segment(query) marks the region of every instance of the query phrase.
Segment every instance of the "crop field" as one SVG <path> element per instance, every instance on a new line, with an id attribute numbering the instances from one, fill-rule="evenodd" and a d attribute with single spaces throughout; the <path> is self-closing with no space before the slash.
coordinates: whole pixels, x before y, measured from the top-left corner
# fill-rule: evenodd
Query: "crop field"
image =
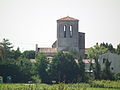
<path id="1" fill-rule="evenodd" d="M 0 84 L 0 90 L 120 90 L 120 81 L 92 81 L 92 82 L 85 84 L 87 83 L 73 84 L 63 84 L 63 83 L 51 85 L 45 84 Z"/>

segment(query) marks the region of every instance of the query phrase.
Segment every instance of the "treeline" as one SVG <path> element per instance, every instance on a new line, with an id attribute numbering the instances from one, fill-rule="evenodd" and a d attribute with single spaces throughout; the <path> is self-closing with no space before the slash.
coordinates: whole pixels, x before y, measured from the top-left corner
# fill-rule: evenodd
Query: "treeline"
<path id="1" fill-rule="evenodd" d="M 30 59 L 36 58 L 35 57 L 35 51 L 32 50 L 28 51 L 24 51 L 22 54 L 19 48 L 16 49 L 18 50 L 14 50 L 12 44 L 13 43 L 10 43 L 8 39 L 3 39 L 2 43 L 1 41 L 0 44 L 0 76 L 4 77 L 3 78 L 3 82 L 7 83 L 9 82 L 8 77 L 11 77 L 12 82 L 17 83 L 21 83 L 25 82 L 24 83 L 29 81 L 30 79 L 31 81 L 31 75 L 32 77 L 34 73 L 35 75 L 34 70 L 34 66 L 31 62 Z"/>
<path id="2" fill-rule="evenodd" d="M 101 45 L 97 45 L 93 47 L 88 50 L 88 57 L 94 59 L 95 59 L 95 64 L 90 63 L 90 70 L 93 70 L 93 72 L 85 72 L 85 62 L 84 64 L 81 57 L 78 57 L 74 55 L 76 54 L 68 53 L 64 53 L 60 52 L 55 55 L 51 60 L 46 57 L 45 54 L 39 54 L 36 58 L 35 57 L 35 51 L 24 51 L 22 54 L 19 48 L 16 49 L 18 50 L 13 50 L 12 44 L 7 39 L 3 39 L 3 40 L 0 44 L 0 76 L 2 76 L 4 81 L 4 83 L 9 83 L 8 76 L 11 77 L 11 82 L 16 83 L 27 83 L 31 81 L 35 83 L 50 83 L 48 84 L 54 83 L 58 83 L 62 82 L 67 83 L 73 83 L 86 82 L 90 80 L 99 80 L 103 79 L 108 80 L 120 80 L 120 74 L 115 74 L 111 73 L 110 69 L 110 63 L 107 59 L 105 70 L 101 71 L 100 66 L 98 62 L 98 55 L 110 51 L 110 50 L 113 51 L 111 48 L 107 49 L 103 44 L 103 47 L 101 43 Z M 30 60 L 33 59 L 35 58 L 35 62 Z M 120 50 L 115 50 L 115 52 L 118 51 Z M 109 78 L 108 76 L 109 74 Z"/>
<path id="3" fill-rule="evenodd" d="M 101 70 L 101 65 L 100 65 L 98 60 L 100 55 L 107 53 L 114 53 L 119 55 L 120 51 L 120 43 L 118 46 L 117 44 L 117 49 L 113 48 L 112 44 L 107 44 L 109 43 L 104 44 L 106 43 L 100 43 L 102 44 L 95 43 L 97 44 L 92 47 L 88 49 L 87 54 L 88 58 L 92 60 L 93 58 L 95 61 L 95 63 L 94 64 L 90 62 L 90 70 L 93 70 L 94 78 L 96 80 L 103 80 L 101 79 L 106 80 L 120 80 L 120 73 L 112 73 L 110 67 L 111 63 L 107 58 L 105 59 L 104 57 L 105 65 L 105 66 L 103 70 Z"/>
<path id="4" fill-rule="evenodd" d="M 112 44 L 110 43 L 111 44 L 105 43 L 104 42 L 100 44 L 100 47 L 104 47 L 108 49 L 109 52 L 114 53 L 120 55 L 120 44 L 117 45 L 117 48 L 114 48 Z M 98 44 L 99 43 L 95 44 L 98 45 Z"/>
<path id="5" fill-rule="evenodd" d="M 7 78 L 7 77 L 11 77 L 11 82 L 16 83 L 28 83 L 28 81 L 36 82 L 49 83 L 56 83 L 63 82 L 67 83 L 84 82 L 86 81 L 85 72 L 85 64 L 83 63 L 81 58 L 78 59 L 78 63 L 76 63 L 75 58 L 75 56 L 71 54 L 65 54 L 61 52 L 54 56 L 52 60 L 47 59 L 47 57 L 43 54 L 38 55 L 36 58 L 35 57 L 35 51 L 25 51 L 22 53 L 21 53 L 19 48 L 16 49 L 18 50 L 13 50 L 12 44 L 7 39 L 3 39 L 3 40 L 0 44 L 0 76 L 2 76 L 5 83 L 9 83 L 10 82 Z M 35 58 L 35 61 L 30 61 L 30 59 L 34 59 Z"/>

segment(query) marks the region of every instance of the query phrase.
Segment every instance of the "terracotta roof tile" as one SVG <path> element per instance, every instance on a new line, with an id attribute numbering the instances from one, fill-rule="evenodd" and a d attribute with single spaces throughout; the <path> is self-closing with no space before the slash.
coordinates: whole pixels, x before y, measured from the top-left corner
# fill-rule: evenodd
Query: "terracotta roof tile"
<path id="1" fill-rule="evenodd" d="M 79 20 L 68 16 L 67 17 L 63 17 L 63 18 L 56 20 L 59 21 L 79 21 Z"/>
<path id="2" fill-rule="evenodd" d="M 40 48 L 39 51 L 41 53 L 57 53 L 57 48 Z"/>
<path id="3" fill-rule="evenodd" d="M 95 60 L 93 58 L 92 60 L 88 59 L 84 59 L 83 62 L 86 64 L 92 62 L 90 63 L 95 63 Z"/>

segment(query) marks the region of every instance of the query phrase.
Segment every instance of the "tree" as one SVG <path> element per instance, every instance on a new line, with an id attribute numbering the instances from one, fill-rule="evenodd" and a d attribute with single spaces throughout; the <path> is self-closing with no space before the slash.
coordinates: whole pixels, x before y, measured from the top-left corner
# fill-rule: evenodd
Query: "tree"
<path id="1" fill-rule="evenodd" d="M 86 81 L 85 70 L 85 63 L 83 62 L 81 57 L 79 58 L 78 59 L 78 82 L 85 82 Z"/>
<path id="2" fill-rule="evenodd" d="M 5 54 L 4 49 L 1 45 L 0 47 L 0 61 L 3 61 L 5 55 L 3 54 Z"/>
<path id="3" fill-rule="evenodd" d="M 106 43 L 105 44 L 104 42 L 99 45 L 102 47 L 104 47 L 108 49 L 111 53 L 115 53 L 115 49 L 111 43 L 110 44 Z"/>
<path id="4" fill-rule="evenodd" d="M 120 44 L 117 45 L 116 53 L 119 55 L 120 55 Z"/>
<path id="5" fill-rule="evenodd" d="M 31 80 L 31 76 L 35 73 L 32 72 L 34 71 L 32 65 L 33 67 L 33 65 L 30 60 L 29 60 L 25 58 L 20 57 L 21 55 L 21 53 L 18 47 L 17 50 L 12 49 L 13 47 L 12 48 L 11 44 L 8 39 L 3 39 L 3 40 L 0 44 L 0 62 L 1 60 L 0 65 L 0 75 L 4 77 L 5 78 L 10 75 L 11 77 L 12 75 L 13 81 L 13 82 L 18 83 L 18 82 L 20 83 L 24 83 L 29 81 L 27 80 Z M 4 80 L 5 82 L 7 81 L 5 80 Z"/>
<path id="6" fill-rule="evenodd" d="M 120 80 L 120 73 L 115 73 L 114 76 L 115 81 L 116 80 Z"/>
<path id="7" fill-rule="evenodd" d="M 47 74 L 48 66 L 48 61 L 45 55 L 41 53 L 41 54 L 36 57 L 36 69 L 38 73 L 39 77 L 40 76 L 42 84 L 43 83 L 48 83 L 49 81 L 48 72 Z"/>
<path id="8" fill-rule="evenodd" d="M 95 46 L 90 48 L 91 49 L 88 49 L 87 53 L 89 58 L 92 59 L 98 60 L 100 54 L 101 55 L 108 52 L 110 51 L 106 48 L 97 44 Z"/>
<path id="9" fill-rule="evenodd" d="M 1 41 L 0 44 L 0 52 L 1 56 L 0 54 L 2 60 L 7 60 L 5 59 L 11 58 L 11 49 L 14 47 L 10 45 L 12 45 L 12 43 L 10 43 L 8 39 L 3 39 L 2 43 Z"/>
<path id="10" fill-rule="evenodd" d="M 28 59 L 35 59 L 35 51 L 33 50 L 27 51 L 29 50 L 25 51 L 22 53 L 22 57 Z"/>
<path id="11" fill-rule="evenodd" d="M 67 54 L 65 54 L 61 52 L 60 52 L 56 55 L 55 55 L 51 63 L 50 62 L 50 66 L 49 73 L 51 77 L 51 81 L 54 80 L 58 83 L 61 82 L 69 83 L 76 82 L 77 77 L 78 73 L 78 66 L 73 55 L 71 54 L 65 53 Z"/>
<path id="12" fill-rule="evenodd" d="M 100 65 L 98 61 L 99 55 L 109 52 L 110 51 L 106 48 L 97 44 L 95 46 L 90 48 L 87 52 L 88 56 L 90 59 L 94 59 L 95 60 L 95 64 L 93 68 L 93 72 L 94 72 L 95 79 L 100 79 L 101 75 L 100 77 L 101 73 L 100 75 L 101 71 L 101 69 Z"/>
<path id="13" fill-rule="evenodd" d="M 111 53 L 115 53 L 115 49 L 114 49 L 112 44 L 110 43 L 108 47 L 108 49 Z"/>
<path id="14" fill-rule="evenodd" d="M 105 67 L 102 72 L 102 79 L 109 80 L 113 80 L 113 76 L 110 70 L 111 61 L 110 63 L 108 59 L 104 59 L 105 61 Z"/>
<path id="15" fill-rule="evenodd" d="M 12 83 L 18 83 L 19 82 L 20 84 L 21 79 L 22 81 L 21 74 L 22 74 L 19 67 L 16 65 L 12 63 L 7 62 L 4 62 L 0 63 L 0 76 L 2 76 L 4 81 L 2 81 L 6 83 L 7 81 L 7 77 L 10 76 L 11 76 L 12 80 Z"/>
<path id="16" fill-rule="evenodd" d="M 34 75 L 34 70 L 36 69 L 33 68 L 33 64 L 30 60 L 23 58 L 19 57 L 21 58 L 18 58 L 17 62 L 16 60 L 16 64 L 20 69 L 21 74 L 20 77 L 22 78 L 20 82 L 25 83 L 26 83 L 31 80 L 32 75 Z"/>
<path id="17" fill-rule="evenodd" d="M 19 58 L 21 55 L 21 53 L 19 48 L 18 46 L 17 50 L 12 50 L 11 53 L 12 53 L 11 58 L 15 59 L 15 60 Z"/>
<path id="18" fill-rule="evenodd" d="M 93 69 L 94 74 L 95 78 L 96 79 L 100 80 L 101 78 L 101 67 L 97 59 L 95 62 L 95 65 Z"/>
<path id="19" fill-rule="evenodd" d="M 13 83 L 26 83 L 30 80 L 33 80 L 31 79 L 32 75 L 35 75 L 31 72 L 35 71 L 33 69 L 33 65 L 30 61 L 30 60 L 19 58 L 17 59 L 19 60 L 9 59 L 5 62 L 5 61 L 0 63 L 0 75 L 4 77 L 4 82 L 6 82 L 6 80 L 7 76 L 11 76 L 12 78 Z"/>

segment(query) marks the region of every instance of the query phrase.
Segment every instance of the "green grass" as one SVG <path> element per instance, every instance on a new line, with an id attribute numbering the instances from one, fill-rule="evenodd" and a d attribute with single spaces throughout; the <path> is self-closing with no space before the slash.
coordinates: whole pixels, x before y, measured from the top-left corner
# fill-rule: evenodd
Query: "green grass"
<path id="1" fill-rule="evenodd" d="M 94 81 L 90 82 L 90 86 L 96 87 L 100 87 L 103 88 L 101 87 L 108 88 L 119 88 L 120 90 L 120 81 L 111 81 L 107 80 L 104 80 L 100 81 Z"/>
<path id="2" fill-rule="evenodd" d="M 63 83 L 51 85 L 43 84 L 0 84 L 0 90 L 120 90 L 120 81 L 108 81 L 102 80 L 104 81 L 92 81 L 91 83 L 87 84 L 83 83 L 85 84 L 81 83 L 83 84 L 63 84 Z"/>

